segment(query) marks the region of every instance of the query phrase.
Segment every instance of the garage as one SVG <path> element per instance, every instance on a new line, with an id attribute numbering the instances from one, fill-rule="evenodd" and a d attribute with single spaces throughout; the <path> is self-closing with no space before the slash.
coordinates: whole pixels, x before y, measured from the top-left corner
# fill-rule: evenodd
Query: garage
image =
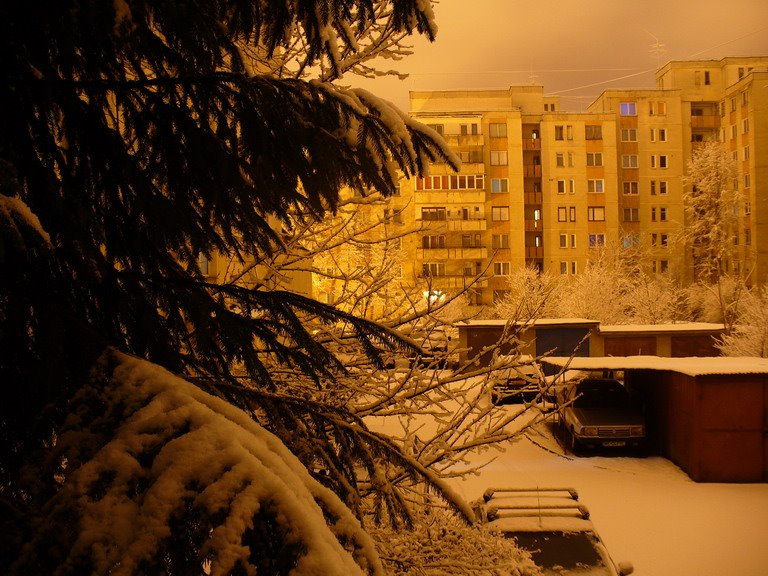
<path id="1" fill-rule="evenodd" d="M 579 358 L 551 357 L 543 361 L 554 368 L 623 371 L 626 386 L 643 399 L 652 452 L 670 459 L 697 482 L 768 482 L 768 359 L 760 358 L 701 357 L 667 358 L 653 356 Z"/>

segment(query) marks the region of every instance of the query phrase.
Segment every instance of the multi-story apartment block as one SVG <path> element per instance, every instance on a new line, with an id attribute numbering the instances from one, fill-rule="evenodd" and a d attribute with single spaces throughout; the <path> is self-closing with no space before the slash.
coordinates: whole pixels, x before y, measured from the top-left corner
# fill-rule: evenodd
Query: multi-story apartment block
<path id="1" fill-rule="evenodd" d="M 754 283 L 768 281 L 768 72 L 768 58 L 728 58 L 716 61 L 671 62 L 657 72 L 657 89 L 605 91 L 584 113 L 562 112 L 558 97 L 546 97 L 541 86 L 512 87 L 506 90 L 411 92 L 410 114 L 442 134 L 462 161 L 460 173 L 454 173 L 444 164 L 433 165 L 429 176 L 402 181 L 401 194 L 393 201 L 403 222 L 420 225 L 416 238 L 402 244 L 413 256 L 413 274 L 427 282 L 432 292 L 453 291 L 467 287 L 476 305 L 488 305 L 505 292 L 507 275 L 516 267 L 527 266 L 562 274 L 579 274 L 597 248 L 610 243 L 641 248 L 651 272 L 673 271 L 687 281 L 693 280 L 693 261 L 684 246 L 672 240 L 685 224 L 682 177 L 697 143 L 709 140 L 725 141 L 737 160 L 738 175 L 733 184 L 743 191 L 738 230 L 734 230 L 734 256 L 727 268 Z"/>

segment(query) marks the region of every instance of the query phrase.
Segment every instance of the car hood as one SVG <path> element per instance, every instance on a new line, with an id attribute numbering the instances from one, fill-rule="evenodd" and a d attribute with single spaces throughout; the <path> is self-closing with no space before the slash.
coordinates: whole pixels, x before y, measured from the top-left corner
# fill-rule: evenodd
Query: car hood
<path id="1" fill-rule="evenodd" d="M 571 408 L 576 419 L 584 425 L 591 426 L 639 426 L 644 424 L 644 419 L 640 411 L 629 409 L 603 408 L 596 409 L 580 408 Z"/>

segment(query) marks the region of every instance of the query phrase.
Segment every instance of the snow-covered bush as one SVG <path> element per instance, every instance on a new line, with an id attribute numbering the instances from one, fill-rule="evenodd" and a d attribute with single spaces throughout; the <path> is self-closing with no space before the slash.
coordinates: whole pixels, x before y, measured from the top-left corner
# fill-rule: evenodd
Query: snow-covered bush
<path id="1" fill-rule="evenodd" d="M 56 479 L 60 487 L 36 514 L 28 534 L 20 534 L 21 554 L 5 573 L 78 575 L 83 574 L 202 574 L 204 569 L 212 574 L 264 574 L 321 575 L 384 574 L 373 543 L 349 509 L 329 490 L 313 479 L 296 457 L 275 437 L 242 411 L 152 364 L 114 352 L 103 357 L 94 378 L 70 401 L 70 414 L 39 480 Z"/>

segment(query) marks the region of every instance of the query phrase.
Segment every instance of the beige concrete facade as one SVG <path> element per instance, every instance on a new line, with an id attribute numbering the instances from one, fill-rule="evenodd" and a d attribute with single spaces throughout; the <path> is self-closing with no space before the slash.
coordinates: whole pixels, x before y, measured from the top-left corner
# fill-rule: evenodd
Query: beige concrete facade
<path id="1" fill-rule="evenodd" d="M 545 96 L 542 86 L 512 87 L 506 90 L 411 92 L 410 114 L 441 133 L 464 161 L 460 173 L 455 175 L 446 165 L 434 164 L 429 177 L 402 181 L 402 195 L 394 201 L 404 208 L 403 217 L 422 226 L 417 238 L 402 247 L 413 250 L 413 274 L 439 290 L 454 291 L 467 285 L 480 272 L 486 277 L 473 286 L 473 301 L 480 306 L 489 305 L 504 292 L 509 271 L 527 265 L 555 273 L 579 274 L 599 246 L 610 243 L 640 248 L 651 272 L 672 271 L 688 282 L 693 280 L 692 263 L 683 246 L 672 240 L 685 224 L 682 178 L 696 143 L 713 139 L 726 142 L 739 161 L 738 183 L 745 192 L 739 227 L 734 242 L 738 249 L 728 269 L 755 283 L 768 281 L 768 80 L 768 57 L 681 62 L 671 62 L 657 72 L 657 89 L 605 91 L 584 113 L 562 112 L 557 98 Z"/>

